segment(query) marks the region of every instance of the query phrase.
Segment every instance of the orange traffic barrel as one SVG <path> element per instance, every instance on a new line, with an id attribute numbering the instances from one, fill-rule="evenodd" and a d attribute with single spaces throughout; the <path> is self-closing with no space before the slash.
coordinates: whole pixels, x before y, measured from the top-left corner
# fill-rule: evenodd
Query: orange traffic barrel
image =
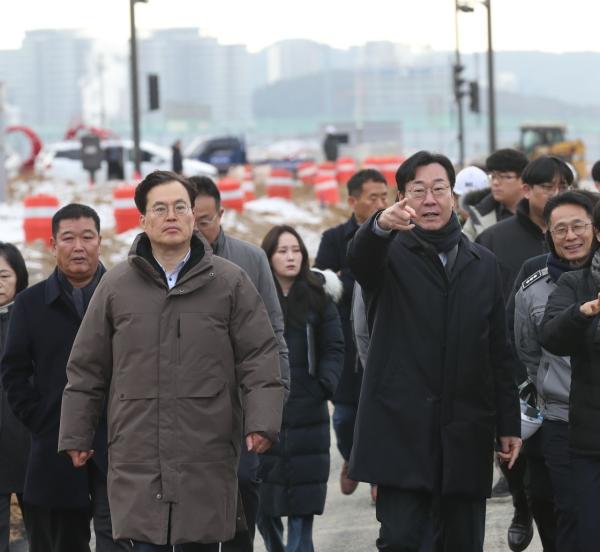
<path id="1" fill-rule="evenodd" d="M 349 157 L 342 157 L 337 160 L 336 167 L 336 174 L 337 180 L 340 185 L 346 185 L 348 181 L 353 175 L 356 171 L 356 163 L 353 158 Z"/>
<path id="2" fill-rule="evenodd" d="M 390 187 L 396 187 L 396 181 L 395 176 L 398 169 L 401 164 L 405 159 L 404 157 L 400 156 L 388 156 L 380 159 L 380 170 L 383 174 Z"/>
<path id="3" fill-rule="evenodd" d="M 315 194 L 318 200 L 323 204 L 333 205 L 339 203 L 340 199 L 339 186 L 336 178 L 325 171 L 317 174 L 314 185 Z"/>
<path id="4" fill-rule="evenodd" d="M 317 172 L 317 164 L 312 161 L 307 161 L 299 164 L 297 170 L 297 175 L 300 181 L 305 185 L 313 185 Z"/>
<path id="5" fill-rule="evenodd" d="M 245 201 L 252 201 L 256 199 L 256 191 L 255 184 L 253 178 L 253 173 L 251 165 L 245 165 L 244 170 L 244 176 L 242 182 L 242 188 L 244 195 Z"/>
<path id="6" fill-rule="evenodd" d="M 267 180 L 267 196 L 272 198 L 277 197 L 287 199 L 291 199 L 292 195 L 292 190 L 294 186 L 294 180 L 291 171 L 285 169 L 273 168 Z"/>
<path id="7" fill-rule="evenodd" d="M 54 196 L 43 194 L 39 194 L 30 196 L 24 198 L 24 218 L 23 225 L 26 243 L 30 243 L 36 240 L 42 240 L 49 246 L 52 234 L 51 225 L 52 217 L 58 209 L 59 205 L 58 199 Z"/>
<path id="8" fill-rule="evenodd" d="M 223 207 L 234 210 L 239 212 L 243 211 L 245 199 L 244 192 L 242 188 L 242 182 L 238 179 L 228 177 L 221 179 L 218 183 L 218 187 L 221 197 L 221 203 Z"/>
<path id="9" fill-rule="evenodd" d="M 121 233 L 139 226 L 140 222 L 140 214 L 135 204 L 134 198 L 136 187 L 135 185 L 125 185 L 113 189 L 113 207 L 115 222 L 116 232 Z"/>

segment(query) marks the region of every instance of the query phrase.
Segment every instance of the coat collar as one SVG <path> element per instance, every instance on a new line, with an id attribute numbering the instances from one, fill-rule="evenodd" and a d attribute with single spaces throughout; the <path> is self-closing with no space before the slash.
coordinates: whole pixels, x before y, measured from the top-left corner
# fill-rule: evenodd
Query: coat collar
<path id="1" fill-rule="evenodd" d="M 516 215 L 515 213 L 516 220 L 526 232 L 540 240 L 544 238 L 544 233 L 539 226 L 532 221 L 530 217 L 530 208 L 528 199 L 524 198 L 517 204 Z"/>
<path id="2" fill-rule="evenodd" d="M 357 222 L 354 214 L 353 213 L 349 219 L 346 222 L 342 224 L 344 238 L 348 240 L 353 237 L 356 231 L 358 230 L 359 226 Z"/>
<path id="3" fill-rule="evenodd" d="M 202 286 L 210 279 L 214 278 L 213 266 L 213 251 L 203 235 L 196 233 L 192 235 L 190 242 L 191 253 L 190 258 L 182 270 L 178 282 L 173 289 L 169 290 L 162 270 L 152 255 L 149 240 L 146 234 L 142 232 L 136 236 L 129 253 L 128 258 L 129 264 L 147 276 L 170 293 L 177 289 L 177 293 L 183 293 L 180 284 L 188 283 L 186 287 L 190 290 Z M 188 284 L 194 282 L 191 286 Z"/>
<path id="4" fill-rule="evenodd" d="M 46 280 L 45 287 L 45 304 L 49 305 L 61 297 L 61 286 L 58 274 L 60 270 L 56 266 L 54 270 Z M 106 271 L 106 269 L 102 263 L 99 263 L 98 269 L 96 270 L 100 271 L 100 280 Z"/>

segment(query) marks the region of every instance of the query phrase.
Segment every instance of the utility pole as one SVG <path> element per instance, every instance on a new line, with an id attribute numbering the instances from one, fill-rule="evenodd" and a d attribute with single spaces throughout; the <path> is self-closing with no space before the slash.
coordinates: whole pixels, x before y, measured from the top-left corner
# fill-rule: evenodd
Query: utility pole
<path id="1" fill-rule="evenodd" d="M 5 86 L 3 82 L 0 82 L 0 204 L 6 201 L 7 176 L 5 164 L 6 164 L 5 141 Z"/>
<path id="2" fill-rule="evenodd" d="M 135 6 L 136 2 L 147 2 L 147 0 L 130 0 L 130 63 L 131 85 L 132 130 L 133 132 L 133 146 L 134 178 L 141 178 L 140 133 L 139 93 L 138 85 L 137 44 L 135 18 Z"/>
<path id="3" fill-rule="evenodd" d="M 463 93 L 462 88 L 463 81 L 461 75 L 464 67 L 461 63 L 459 35 L 459 5 L 458 0 L 455 0 L 455 51 L 454 80 L 454 89 L 457 108 L 458 126 L 458 132 L 457 137 L 459 149 L 459 164 L 462 169 L 465 164 L 465 148 L 464 125 L 464 115 L 462 97 Z"/>
<path id="4" fill-rule="evenodd" d="M 487 55 L 488 85 L 488 104 L 489 126 L 489 154 L 493 153 L 497 149 L 496 140 L 496 116 L 495 93 L 494 70 L 494 55 L 492 37 L 492 27 L 491 0 L 486 0 L 483 2 L 487 10 L 487 23 L 488 45 Z"/>

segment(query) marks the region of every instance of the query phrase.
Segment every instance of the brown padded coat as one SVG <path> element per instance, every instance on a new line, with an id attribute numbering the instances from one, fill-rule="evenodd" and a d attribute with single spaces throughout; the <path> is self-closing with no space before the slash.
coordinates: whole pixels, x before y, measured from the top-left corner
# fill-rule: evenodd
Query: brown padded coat
<path id="1" fill-rule="evenodd" d="M 192 259 L 196 247 L 206 248 L 201 260 L 186 272 L 171 291 L 151 263 L 136 253 L 141 234 L 136 240 L 127 260 L 108 271 L 96 290 L 75 341 L 67 367 L 68 383 L 63 394 L 59 450 L 88 450 L 106 398 L 108 409 L 108 435 L 109 457 L 108 490 L 114 537 L 164 545 L 170 536 L 170 544 L 226 541 L 234 536 L 237 514 L 237 470 L 242 433 L 263 432 L 273 438 L 280 429 L 283 399 L 277 343 L 262 300 L 244 271 L 227 261 L 213 255 L 207 243 L 192 237 Z"/>

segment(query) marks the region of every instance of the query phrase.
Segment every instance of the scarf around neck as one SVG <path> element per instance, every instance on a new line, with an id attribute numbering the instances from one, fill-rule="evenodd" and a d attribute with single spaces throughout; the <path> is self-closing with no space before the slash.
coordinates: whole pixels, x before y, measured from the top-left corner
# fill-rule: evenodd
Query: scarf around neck
<path id="1" fill-rule="evenodd" d="M 462 230 L 457 215 L 453 212 L 447 224 L 443 227 L 437 230 L 427 230 L 422 228 L 417 225 L 412 230 L 418 239 L 423 242 L 432 247 L 439 253 L 447 252 L 454 248 L 458 243 L 460 239 Z"/>
<path id="2" fill-rule="evenodd" d="M 559 278 L 563 273 L 578 269 L 579 267 L 574 266 L 563 260 L 552 253 L 550 253 L 548 257 L 547 264 L 548 272 L 553 282 L 557 282 Z"/>

